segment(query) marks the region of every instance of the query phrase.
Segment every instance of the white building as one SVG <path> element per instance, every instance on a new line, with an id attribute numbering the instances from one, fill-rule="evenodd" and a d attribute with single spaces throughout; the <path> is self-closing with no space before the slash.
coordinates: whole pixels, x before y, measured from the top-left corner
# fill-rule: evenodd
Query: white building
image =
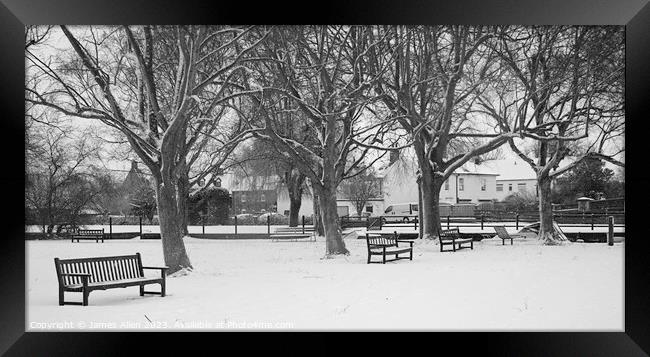
<path id="1" fill-rule="evenodd" d="M 514 157 L 509 159 L 488 161 L 483 164 L 488 168 L 500 174 L 496 178 L 495 197 L 498 201 L 502 201 L 508 196 L 514 194 L 524 194 L 537 195 L 537 183 L 535 171 L 530 166 L 530 165 L 519 158 Z"/>
<path id="2" fill-rule="evenodd" d="M 496 195 L 496 177 L 499 175 L 483 165 L 476 165 L 472 163 L 466 163 L 453 173 L 449 179 L 445 181 L 441 189 L 439 198 L 441 202 L 450 203 L 469 203 L 492 202 Z M 398 162 L 387 168 L 384 172 L 384 206 L 399 203 L 418 203 L 418 186 L 416 180 L 417 164 Z"/>

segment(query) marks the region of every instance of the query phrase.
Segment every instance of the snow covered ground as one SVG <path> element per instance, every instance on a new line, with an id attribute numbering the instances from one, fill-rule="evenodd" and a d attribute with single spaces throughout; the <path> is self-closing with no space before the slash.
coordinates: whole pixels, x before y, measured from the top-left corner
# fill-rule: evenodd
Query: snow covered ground
<path id="1" fill-rule="evenodd" d="M 68 241 L 26 241 L 27 316 L 26 327 L 28 331 L 61 330 L 237 330 L 242 329 L 321 330 L 389 330 L 398 329 L 499 331 L 524 330 L 624 331 L 624 242 L 613 245 L 576 243 L 560 246 L 540 246 L 534 240 L 516 241 L 514 245 L 501 245 L 500 239 L 487 239 L 474 243 L 474 250 L 441 253 L 435 243 L 415 241 L 414 260 L 366 265 L 366 240 L 347 238 L 346 244 L 351 256 L 322 260 L 325 249 L 323 237 L 316 242 L 273 242 L 266 240 L 206 240 L 185 238 L 187 250 L 195 269 L 189 275 L 167 278 L 167 297 L 151 295 L 140 298 L 137 287 L 91 292 L 88 306 L 58 306 L 57 285 L 53 259 L 142 253 L 144 265 L 163 265 L 161 242 L 156 240 L 131 240 L 72 243 Z M 80 301 L 81 293 L 66 293 L 66 300 Z"/>

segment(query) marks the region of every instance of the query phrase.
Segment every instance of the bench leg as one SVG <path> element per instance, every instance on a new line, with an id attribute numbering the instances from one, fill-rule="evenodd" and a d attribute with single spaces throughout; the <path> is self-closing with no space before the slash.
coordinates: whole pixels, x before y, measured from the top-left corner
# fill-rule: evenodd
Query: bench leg
<path id="1" fill-rule="evenodd" d="M 505 239 L 502 239 L 502 245 L 505 245 Z"/>
<path id="2" fill-rule="evenodd" d="M 144 296 L 144 285 L 140 285 L 139 288 L 139 294 L 140 296 Z"/>
<path id="3" fill-rule="evenodd" d="M 59 305 L 62 306 L 64 305 L 64 291 L 61 289 L 59 289 Z"/>
<path id="4" fill-rule="evenodd" d="M 454 242 L 452 242 L 452 246 L 453 252 L 456 252 L 456 243 Z"/>
<path id="5" fill-rule="evenodd" d="M 82 295 L 83 293 L 83 300 L 82 304 L 83 306 L 87 306 L 88 304 L 88 298 L 89 292 L 87 290 L 83 290 Z"/>
<path id="6" fill-rule="evenodd" d="M 511 237 L 511 245 L 513 245 L 513 239 Z"/>
<path id="7" fill-rule="evenodd" d="M 409 260 L 410 258 L 411 262 L 413 257 L 413 252 L 411 249 L 410 254 Z"/>
<path id="8" fill-rule="evenodd" d="M 382 264 L 385 264 L 386 262 L 386 257 L 385 252 L 382 256 Z"/>
<path id="9" fill-rule="evenodd" d="M 473 238 L 471 242 L 470 240 L 470 245 L 472 251 L 473 249 Z"/>
<path id="10" fill-rule="evenodd" d="M 161 284 L 161 297 L 165 297 L 166 293 L 166 283 L 164 279 L 163 282 Z"/>

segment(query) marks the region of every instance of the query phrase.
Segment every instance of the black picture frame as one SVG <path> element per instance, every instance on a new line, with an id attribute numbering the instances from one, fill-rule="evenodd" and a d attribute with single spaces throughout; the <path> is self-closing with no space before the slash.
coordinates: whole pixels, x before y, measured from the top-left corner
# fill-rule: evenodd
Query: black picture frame
<path id="1" fill-rule="evenodd" d="M 529 24 L 626 25 L 626 147 L 627 237 L 625 249 L 625 332 L 578 333 L 574 332 L 540 332 L 442 333 L 408 339 L 403 346 L 397 343 L 390 348 L 413 354 L 416 344 L 429 353 L 443 350 L 442 345 L 453 346 L 456 355 L 478 348 L 483 355 L 645 356 L 650 350 L 650 301 L 648 294 L 650 271 L 646 257 L 649 237 L 644 237 L 643 217 L 647 212 L 648 183 L 646 145 L 650 119 L 645 109 L 650 95 L 650 7 L 647 0 L 569 0 L 535 1 L 493 0 L 489 1 L 463 0 L 428 2 L 414 0 L 322 2 L 319 9 L 305 2 L 292 3 L 265 2 L 258 4 L 248 2 L 150 1 L 100 1 L 77 0 L 50 1 L 1 0 L 0 5 L 0 113 L 3 136 L 0 145 L 4 170 L 0 170 L 0 181 L 4 190 L 3 236 L 0 241 L 0 352 L 9 355 L 115 355 L 127 352 L 150 352 L 153 346 L 174 347 L 157 341 L 166 336 L 153 333 L 113 333 L 25 332 L 25 270 L 24 217 L 19 208 L 24 200 L 24 160 L 16 150 L 24 144 L 24 103 L 23 93 L 24 77 L 24 25 L 29 24 L 253 23 L 302 24 L 306 23 L 391 24 Z M 299 336 L 320 348 L 338 350 L 334 338 L 309 335 Z M 217 344 L 213 334 L 199 334 L 200 339 L 214 346 L 207 351 L 228 353 L 222 344 L 227 340 L 220 336 Z M 195 343 L 181 340 L 196 337 L 196 333 L 173 337 L 174 345 L 186 345 Z M 277 348 L 260 345 L 261 351 Z"/>

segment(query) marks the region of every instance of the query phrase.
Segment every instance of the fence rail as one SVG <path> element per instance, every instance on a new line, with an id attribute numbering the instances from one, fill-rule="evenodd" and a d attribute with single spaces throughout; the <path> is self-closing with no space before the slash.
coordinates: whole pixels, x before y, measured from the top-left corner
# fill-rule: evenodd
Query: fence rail
<path id="1" fill-rule="evenodd" d="M 515 227 L 517 230 L 521 226 L 539 221 L 539 212 L 506 212 L 482 211 L 473 216 L 465 217 L 447 215 L 447 216 L 440 215 L 441 225 L 449 228 L 453 222 L 455 227 L 474 227 L 478 225 L 482 228 L 491 223 L 499 223 L 508 227 Z M 369 230 L 376 229 L 380 230 L 385 227 L 412 227 L 417 231 L 419 223 L 417 215 L 408 215 L 396 216 L 357 217 L 353 218 L 349 217 L 340 217 L 340 223 L 342 228 L 358 227 L 364 227 Z M 565 226 L 571 226 L 580 227 L 589 226 L 592 230 L 598 226 L 604 226 L 608 224 L 608 218 L 612 216 L 617 224 L 625 224 L 625 213 L 620 213 L 582 213 L 578 214 L 568 213 L 554 213 L 553 216 L 554 221 Z"/>
<path id="2" fill-rule="evenodd" d="M 39 239 L 43 236 L 52 237 L 65 237 L 76 232 L 80 227 L 96 226 L 105 227 L 105 235 L 106 239 L 129 239 L 139 236 L 143 239 L 157 239 L 151 236 L 160 237 L 159 233 L 153 233 L 149 231 L 144 231 L 143 227 L 147 228 L 146 220 L 141 217 L 134 217 L 137 219 L 123 220 L 121 216 L 117 222 L 110 216 L 106 222 L 98 221 L 88 224 L 63 223 L 55 224 L 56 229 L 49 231 L 47 225 L 38 224 L 32 225 L 26 225 L 26 236 Z M 190 230 L 189 234 L 203 234 L 201 235 L 220 234 L 233 236 L 268 235 L 274 233 L 278 227 L 286 227 L 290 224 L 278 220 L 274 220 L 270 214 L 265 219 L 261 220 L 256 219 L 256 225 L 246 221 L 242 225 L 236 216 L 232 218 L 231 224 L 219 225 L 211 224 L 207 224 L 207 220 L 200 220 L 198 224 L 190 224 L 191 227 L 200 227 L 201 232 L 195 232 L 196 229 Z M 302 216 L 297 225 L 293 227 L 299 232 L 305 233 L 313 230 L 312 217 Z M 217 233 L 214 233 L 215 227 L 220 227 Z M 213 232 L 206 232 L 206 226 Z M 246 229 L 242 232 L 242 227 L 251 227 Z M 36 230 L 27 228 L 30 226 L 33 228 L 38 227 Z M 262 231 L 261 227 L 267 228 Z"/>

